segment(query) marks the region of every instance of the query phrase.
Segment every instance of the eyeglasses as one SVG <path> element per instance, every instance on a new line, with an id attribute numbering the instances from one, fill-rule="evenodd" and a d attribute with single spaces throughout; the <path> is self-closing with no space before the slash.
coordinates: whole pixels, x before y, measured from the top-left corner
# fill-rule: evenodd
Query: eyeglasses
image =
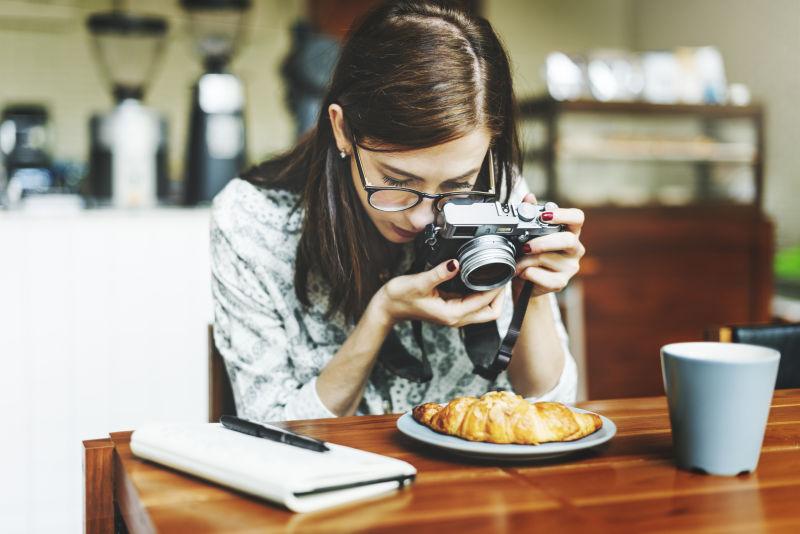
<path id="1" fill-rule="evenodd" d="M 433 194 L 426 193 L 408 188 L 393 186 L 372 186 L 367 183 L 359 155 L 357 142 L 353 138 L 353 151 L 362 184 L 368 195 L 368 202 L 372 207 L 381 211 L 394 212 L 406 210 L 418 205 L 425 199 L 433 199 L 436 210 L 441 211 L 446 203 L 453 201 L 485 202 L 495 198 L 495 189 L 494 166 L 491 148 L 487 151 L 487 156 L 484 161 L 488 158 L 489 176 L 489 191 L 461 191 Z"/>

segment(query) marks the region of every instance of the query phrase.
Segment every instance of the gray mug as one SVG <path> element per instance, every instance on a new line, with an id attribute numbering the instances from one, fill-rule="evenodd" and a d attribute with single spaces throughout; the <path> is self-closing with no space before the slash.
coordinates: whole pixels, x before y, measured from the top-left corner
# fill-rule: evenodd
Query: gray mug
<path id="1" fill-rule="evenodd" d="M 733 475 L 754 471 L 757 466 L 776 380 L 780 355 L 776 350 L 759 346 L 735 343 L 690 342 L 665 345 L 661 349 L 661 361 L 665 392 L 667 396 L 675 457 L 678 467 L 719 475 Z"/>

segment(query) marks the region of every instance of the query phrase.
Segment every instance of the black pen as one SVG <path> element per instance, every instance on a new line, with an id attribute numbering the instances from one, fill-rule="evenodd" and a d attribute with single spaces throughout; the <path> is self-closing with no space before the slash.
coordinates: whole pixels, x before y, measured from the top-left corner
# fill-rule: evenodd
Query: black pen
<path id="1" fill-rule="evenodd" d="M 307 449 L 318 452 L 324 452 L 330 450 L 323 441 L 293 433 L 276 427 L 266 426 L 233 416 L 229 415 L 221 415 L 220 422 L 225 428 L 253 436 L 267 439 L 298 447 Z"/>

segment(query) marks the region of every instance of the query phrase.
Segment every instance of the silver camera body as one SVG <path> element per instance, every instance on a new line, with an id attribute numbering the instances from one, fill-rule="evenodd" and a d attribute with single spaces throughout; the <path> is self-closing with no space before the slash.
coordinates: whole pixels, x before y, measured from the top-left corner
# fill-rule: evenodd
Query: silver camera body
<path id="1" fill-rule="evenodd" d="M 564 230 L 561 225 L 551 224 L 541 220 L 541 215 L 545 210 L 545 206 L 526 203 L 512 204 L 497 202 L 476 202 L 468 201 L 452 201 L 444 205 L 435 222 L 427 227 L 419 251 L 425 258 L 425 270 L 429 269 L 448 259 L 458 259 L 460 266 L 460 276 L 443 283 L 440 287 L 445 291 L 462 294 L 490 290 L 504 285 L 515 276 L 517 259 L 523 254 L 522 248 L 530 239 Z"/>

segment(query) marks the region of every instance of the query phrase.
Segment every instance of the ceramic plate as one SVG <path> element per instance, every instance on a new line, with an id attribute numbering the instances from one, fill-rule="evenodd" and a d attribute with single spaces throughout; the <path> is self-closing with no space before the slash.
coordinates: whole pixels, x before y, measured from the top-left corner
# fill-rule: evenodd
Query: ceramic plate
<path id="1" fill-rule="evenodd" d="M 549 443 L 537 445 L 499 444 L 471 441 L 456 437 L 438 433 L 415 421 L 410 412 L 401 416 L 397 421 L 397 428 L 404 434 L 415 440 L 440 448 L 449 450 L 456 454 L 469 457 L 498 460 L 537 460 L 551 458 L 598 446 L 610 440 L 616 433 L 616 426 L 610 419 L 598 414 L 602 418 L 603 425 L 601 429 L 594 433 L 576 441 Z M 577 412 L 592 413 L 585 410 L 570 407 Z"/>

